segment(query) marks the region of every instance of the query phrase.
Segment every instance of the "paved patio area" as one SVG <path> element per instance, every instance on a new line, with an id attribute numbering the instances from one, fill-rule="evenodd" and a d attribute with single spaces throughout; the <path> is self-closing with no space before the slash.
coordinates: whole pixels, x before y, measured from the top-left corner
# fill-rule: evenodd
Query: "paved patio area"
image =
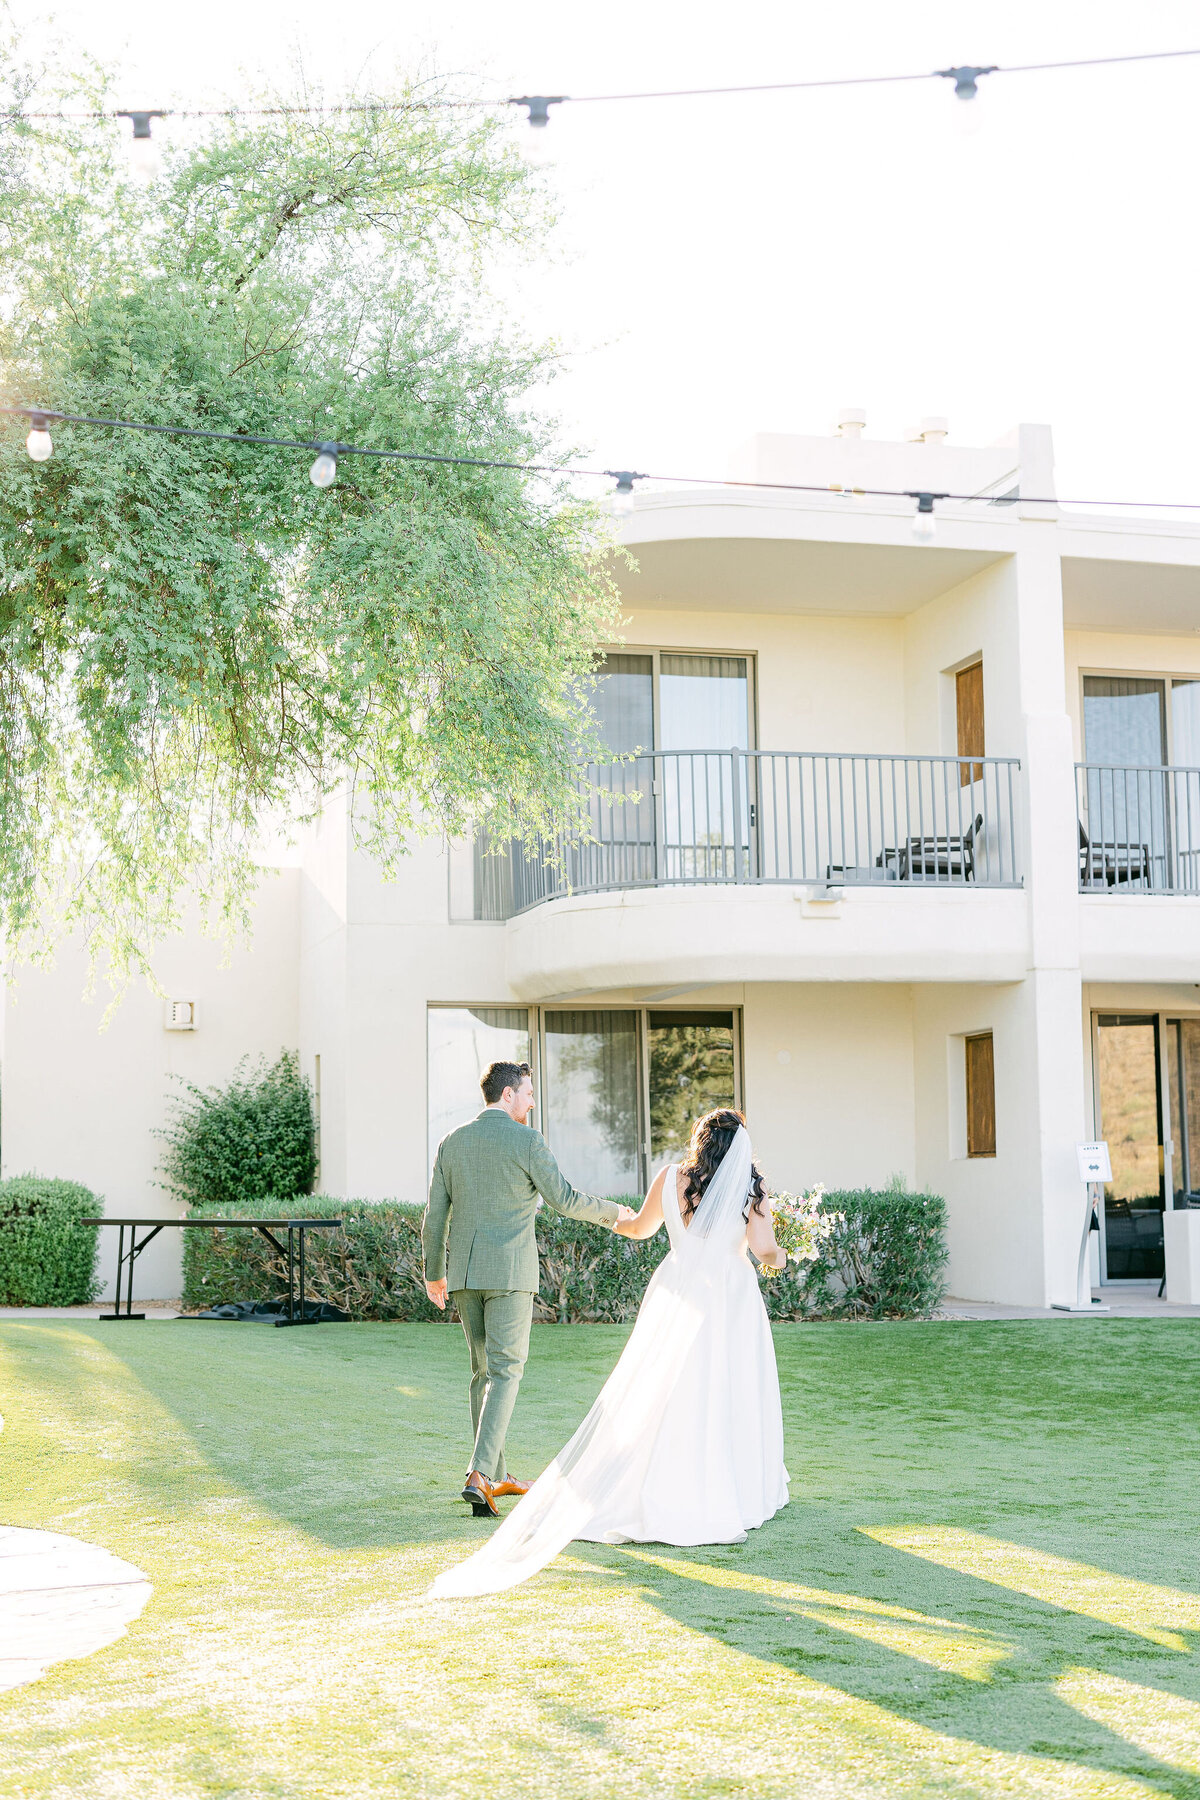
<path id="1" fill-rule="evenodd" d="M 1079 1314 L 1032 1307 L 1010 1306 L 999 1303 L 965 1300 L 950 1295 L 945 1298 L 937 1316 L 943 1319 L 976 1320 L 1015 1320 L 1020 1319 L 1061 1320 L 1068 1323 L 1090 1316 L 1101 1318 L 1167 1319 L 1200 1317 L 1200 1306 L 1175 1303 L 1158 1298 L 1158 1283 L 1143 1284 L 1132 1283 L 1092 1289 L 1093 1297 L 1101 1300 L 1109 1309 L 1108 1313 Z"/>

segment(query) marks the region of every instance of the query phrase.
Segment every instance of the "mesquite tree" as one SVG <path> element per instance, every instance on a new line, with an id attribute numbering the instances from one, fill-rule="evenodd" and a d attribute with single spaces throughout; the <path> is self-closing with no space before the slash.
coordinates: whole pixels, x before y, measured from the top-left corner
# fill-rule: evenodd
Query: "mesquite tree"
<path id="1" fill-rule="evenodd" d="M 27 457 L 24 420 L 0 424 L 0 930 L 26 950 L 71 925 L 128 968 L 196 892 L 211 912 L 239 917 L 253 873 L 250 851 L 264 818 L 311 816 L 337 783 L 355 783 L 360 832 L 387 865 L 414 829 L 464 830 L 487 809 L 496 836 L 529 835 L 576 805 L 573 769 L 593 749 L 585 695 L 595 651 L 615 630 L 615 602 L 595 514 L 554 478 L 466 466 L 342 458 L 335 486 L 321 492 L 307 479 L 312 453 L 58 424 L 49 462 Z M 54 105 L 69 113 L 113 106 L 103 75 L 25 77 L 10 54 L 0 142 L 0 349 L 5 400 L 95 416 L 530 462 L 553 459 L 550 432 L 527 403 L 551 357 L 514 339 L 494 298 L 496 255 L 537 250 L 546 204 L 514 146 L 512 123 L 462 105 L 437 82 L 394 87 L 385 110 L 231 119 L 175 129 L 162 174 L 147 187 L 134 182 L 123 153 L 129 125 L 80 119 L 41 123 L 18 116 Z"/>

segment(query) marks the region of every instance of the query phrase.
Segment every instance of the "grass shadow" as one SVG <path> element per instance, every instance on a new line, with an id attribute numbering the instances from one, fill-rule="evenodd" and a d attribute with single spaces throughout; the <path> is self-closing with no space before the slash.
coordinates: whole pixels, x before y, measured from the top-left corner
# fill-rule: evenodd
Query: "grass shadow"
<path id="1" fill-rule="evenodd" d="M 1141 1782 L 1175 1800 L 1196 1800 L 1200 1793 L 1200 1597 L 1185 1594 L 1198 1623 L 1167 1646 L 1117 1622 L 1086 1617 L 958 1570 L 941 1568 L 897 1550 L 886 1550 L 887 1568 L 880 1568 L 880 1546 L 857 1532 L 838 1534 L 844 1552 L 842 1578 L 836 1588 L 804 1586 L 779 1532 L 769 1524 L 746 1545 L 703 1551 L 658 1546 L 572 1546 L 572 1556 L 606 1572 L 622 1568 L 645 1600 L 673 1621 L 759 1662 L 769 1662 L 923 1729 L 1009 1755 L 1042 1757 Z M 1162 1696 L 1177 1730 L 1182 1715 L 1189 1738 L 1182 1763 L 1152 1753 L 1121 1730 L 1122 1721 L 1153 1710 L 1153 1696 Z M 806 1521 L 811 1537 L 828 1543 L 828 1518 L 818 1514 Z"/>

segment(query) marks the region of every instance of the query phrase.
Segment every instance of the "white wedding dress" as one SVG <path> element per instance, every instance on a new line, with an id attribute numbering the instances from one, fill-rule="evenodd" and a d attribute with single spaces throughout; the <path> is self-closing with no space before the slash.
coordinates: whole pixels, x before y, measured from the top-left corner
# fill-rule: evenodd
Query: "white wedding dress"
<path id="1" fill-rule="evenodd" d="M 675 1166 L 665 1174 L 662 1205 L 671 1249 L 650 1280 L 633 1331 L 601 1394 L 574 1436 L 478 1552 L 437 1577 L 429 1591 L 436 1598 L 480 1595 L 513 1587 L 542 1568 L 571 1541 L 650 1541 L 682 1546 L 740 1541 L 788 1502 L 788 1478 L 783 1461 L 782 1412 L 772 1338 L 756 1275 L 747 1255 L 745 1208 L 751 1180 L 751 1144 L 744 1128 L 739 1131 L 686 1227 L 682 1219 Z"/>

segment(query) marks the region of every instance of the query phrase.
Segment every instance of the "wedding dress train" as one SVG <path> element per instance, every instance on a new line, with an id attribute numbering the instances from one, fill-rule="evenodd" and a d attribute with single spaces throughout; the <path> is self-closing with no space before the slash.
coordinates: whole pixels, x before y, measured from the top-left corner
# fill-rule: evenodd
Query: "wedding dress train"
<path id="1" fill-rule="evenodd" d="M 772 1338 L 755 1271 L 748 1260 L 744 1212 L 751 1179 L 751 1147 L 745 1128 L 740 1129 L 687 1226 L 683 1222 L 674 1165 L 663 1180 L 663 1211 L 671 1249 L 651 1278 L 627 1345 L 595 1404 L 571 1440 L 477 1553 L 437 1577 L 430 1590 L 434 1597 L 474 1596 L 511 1588 L 541 1569 L 573 1539 L 604 1542 L 651 1541 L 683 1546 L 740 1541 L 788 1502 L 788 1475 L 783 1463 L 782 1413 Z"/>

